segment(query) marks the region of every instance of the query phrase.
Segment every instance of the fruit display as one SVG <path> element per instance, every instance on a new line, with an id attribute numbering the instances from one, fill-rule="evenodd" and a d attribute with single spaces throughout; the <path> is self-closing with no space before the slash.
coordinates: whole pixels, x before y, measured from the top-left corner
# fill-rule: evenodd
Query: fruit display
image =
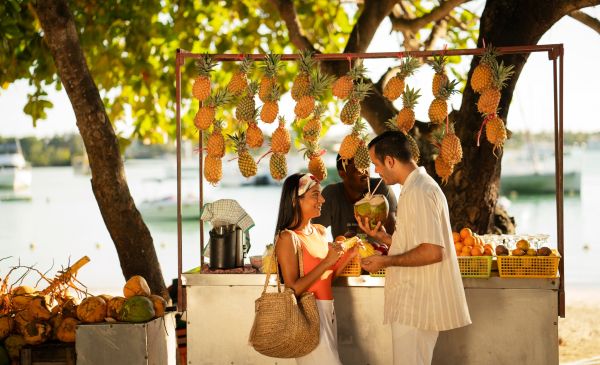
<path id="1" fill-rule="evenodd" d="M 303 119 L 309 117 L 314 111 L 316 100 L 320 99 L 329 87 L 333 79 L 331 75 L 323 75 L 318 67 L 310 76 L 309 81 L 308 93 L 298 99 L 294 109 L 294 113 L 298 119 Z"/>
<path id="2" fill-rule="evenodd" d="M 345 99 L 349 98 L 351 94 L 354 89 L 355 82 L 364 78 L 367 71 L 363 64 L 362 59 L 356 59 L 353 66 L 350 69 L 347 74 L 339 78 L 333 83 L 332 88 L 332 94 L 336 97 L 340 99 Z"/>
<path id="3" fill-rule="evenodd" d="M 452 232 L 457 257 L 472 256 L 494 256 L 494 248 L 492 244 L 484 242 L 483 238 L 475 233 L 468 227 L 464 227 L 458 232 Z"/>

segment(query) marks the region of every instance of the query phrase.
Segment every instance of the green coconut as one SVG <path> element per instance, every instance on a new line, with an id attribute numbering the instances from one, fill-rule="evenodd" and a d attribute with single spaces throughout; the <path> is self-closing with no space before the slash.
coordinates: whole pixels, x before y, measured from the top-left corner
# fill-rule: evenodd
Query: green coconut
<path id="1" fill-rule="evenodd" d="M 123 305 L 119 314 L 120 319 L 126 322 L 140 323 L 149 321 L 154 318 L 155 314 L 154 305 L 151 299 L 147 297 L 143 296 L 134 296 L 127 299 Z"/>
<path id="2" fill-rule="evenodd" d="M 385 223 L 389 212 L 389 205 L 385 196 L 380 194 L 366 194 L 364 198 L 355 203 L 354 208 L 355 214 L 363 219 L 368 217 L 371 229 L 374 229 L 378 222 Z"/>

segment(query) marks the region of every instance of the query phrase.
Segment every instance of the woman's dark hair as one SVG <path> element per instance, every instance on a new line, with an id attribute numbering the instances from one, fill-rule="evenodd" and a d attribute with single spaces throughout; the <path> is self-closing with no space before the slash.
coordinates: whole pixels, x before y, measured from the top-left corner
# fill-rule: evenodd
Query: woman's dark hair
<path id="1" fill-rule="evenodd" d="M 275 232 L 275 236 L 283 230 L 288 229 L 293 230 L 299 227 L 301 223 L 301 210 L 300 205 L 298 202 L 298 191 L 300 178 L 305 174 L 297 173 L 287 177 L 283 184 L 279 207 L 278 217 Z"/>
<path id="2" fill-rule="evenodd" d="M 386 156 L 389 156 L 398 160 L 404 163 L 408 163 L 413 157 L 411 153 L 409 141 L 402 131 L 386 131 L 373 139 L 369 142 L 368 147 L 369 149 L 374 147 L 374 153 L 380 161 L 384 161 Z"/>

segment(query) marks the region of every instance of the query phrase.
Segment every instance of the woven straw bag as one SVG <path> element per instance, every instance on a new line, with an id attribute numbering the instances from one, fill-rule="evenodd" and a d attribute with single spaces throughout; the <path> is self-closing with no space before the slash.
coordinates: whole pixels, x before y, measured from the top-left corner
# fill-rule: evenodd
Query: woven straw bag
<path id="1" fill-rule="evenodd" d="M 277 259 L 274 251 L 273 258 L 276 264 L 277 292 L 273 293 L 266 293 L 271 273 L 267 273 L 262 295 L 255 302 L 255 317 L 249 338 L 249 342 L 257 352 L 270 357 L 281 358 L 296 358 L 301 357 L 313 351 L 319 343 L 320 329 L 320 320 L 314 293 L 305 292 L 297 299 L 293 290 L 289 288 L 281 289 Z M 301 277 L 303 276 L 302 251 L 300 245 L 296 245 L 297 238 L 292 231 L 292 236 L 297 249 Z"/>

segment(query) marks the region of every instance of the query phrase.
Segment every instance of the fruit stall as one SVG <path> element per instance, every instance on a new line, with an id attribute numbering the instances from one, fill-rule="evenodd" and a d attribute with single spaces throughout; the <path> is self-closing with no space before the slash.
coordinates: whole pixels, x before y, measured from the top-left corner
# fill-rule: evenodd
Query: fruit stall
<path id="1" fill-rule="evenodd" d="M 234 121 L 239 125 L 229 139 L 236 152 L 240 173 L 245 177 L 256 175 L 256 161 L 250 152 L 264 145 L 264 137 L 257 120 L 269 124 L 279 120 L 268 148 L 270 172 L 275 181 L 287 177 L 286 154 L 290 152 L 291 136 L 276 104 L 283 90 L 276 80 L 280 62 L 297 62 L 299 71 L 291 88 L 292 97 L 296 102 L 294 123 L 299 133 L 310 172 L 322 180 L 326 175 L 319 140 L 324 109 L 321 100 L 324 91 L 331 87 L 333 96 L 345 102 L 338 119 L 352 129 L 343 140 L 338 151 L 342 159 L 353 158 L 358 169 L 368 170 L 370 162 L 366 152 L 365 125 L 360 119 L 360 102 L 371 90 L 363 80 L 365 71 L 359 60 L 388 58 L 399 60 L 398 72 L 384 84 L 383 95 L 391 101 L 401 97 L 404 107 L 387 125 L 390 129 L 400 130 L 408 136 L 415 123 L 413 110 L 420 93 L 406 85 L 407 80 L 421 64 L 420 58 L 435 70 L 432 88 L 434 99 L 429 109 L 430 122 L 440 125 L 443 135 L 437 145 L 439 152 L 435 161 L 435 171 L 443 182 L 448 178 L 462 158 L 461 144 L 448 120 L 448 97 L 456 91 L 457 82 L 449 79 L 444 70 L 445 56 L 480 56 L 480 64 L 473 74 L 470 86 L 480 95 L 477 107 L 482 116 L 480 139 L 500 150 L 508 136 L 504 121 L 497 116 L 497 109 L 503 84 L 513 73 L 512 66 L 496 62 L 497 54 L 517 54 L 546 53 L 553 64 L 557 231 L 555 244 L 545 235 L 479 235 L 466 228 L 453 233 L 455 252 L 449 256 L 458 261 L 473 324 L 466 327 L 441 333 L 435 349 L 433 363 L 487 364 L 494 363 L 558 364 L 558 317 L 564 317 L 563 136 L 563 46 L 545 45 L 410 52 L 410 56 L 396 53 L 330 54 L 239 55 L 231 54 L 207 55 L 178 50 L 176 68 L 178 268 L 179 272 L 178 310 L 187 314 L 187 358 L 189 364 L 239 363 L 252 364 L 293 364 L 293 360 L 267 358 L 257 353 L 247 342 L 254 317 L 254 302 L 262 292 L 266 272 L 272 271 L 269 249 L 263 257 L 253 257 L 250 263 L 240 252 L 240 236 L 228 246 L 236 252 L 229 266 L 216 265 L 212 255 L 209 265 L 202 254 L 198 269 L 186 271 L 182 268 L 181 156 L 182 134 L 182 68 L 187 60 L 197 60 L 198 75 L 193 82 L 192 95 L 200 104 L 193 122 L 199 131 L 200 170 L 199 209 L 203 210 L 203 180 L 217 185 L 222 177 L 222 160 L 226 152 L 223 125 L 217 110 L 236 107 Z M 334 284 L 340 358 L 344 364 L 391 364 L 391 330 L 383 322 L 383 303 L 385 271 L 374 273 L 361 272 L 358 259 L 350 264 Z M 226 87 L 212 88 L 210 75 L 217 62 L 239 62 L 239 68 Z M 350 61 L 349 73 L 334 81 L 319 71 L 319 62 Z M 258 62 L 262 63 L 260 84 L 250 80 L 250 67 Z M 361 257 L 381 253 L 379 248 L 364 242 L 360 249 Z M 204 253 L 204 225 L 201 219 L 199 250 Z M 233 228 L 221 228 L 221 235 L 237 231 Z M 419 156 L 418 146 L 413 142 L 413 156 Z M 263 104 L 256 108 L 255 93 Z M 485 73 L 491 84 L 484 86 Z M 271 276 L 271 290 L 276 280 Z"/>

